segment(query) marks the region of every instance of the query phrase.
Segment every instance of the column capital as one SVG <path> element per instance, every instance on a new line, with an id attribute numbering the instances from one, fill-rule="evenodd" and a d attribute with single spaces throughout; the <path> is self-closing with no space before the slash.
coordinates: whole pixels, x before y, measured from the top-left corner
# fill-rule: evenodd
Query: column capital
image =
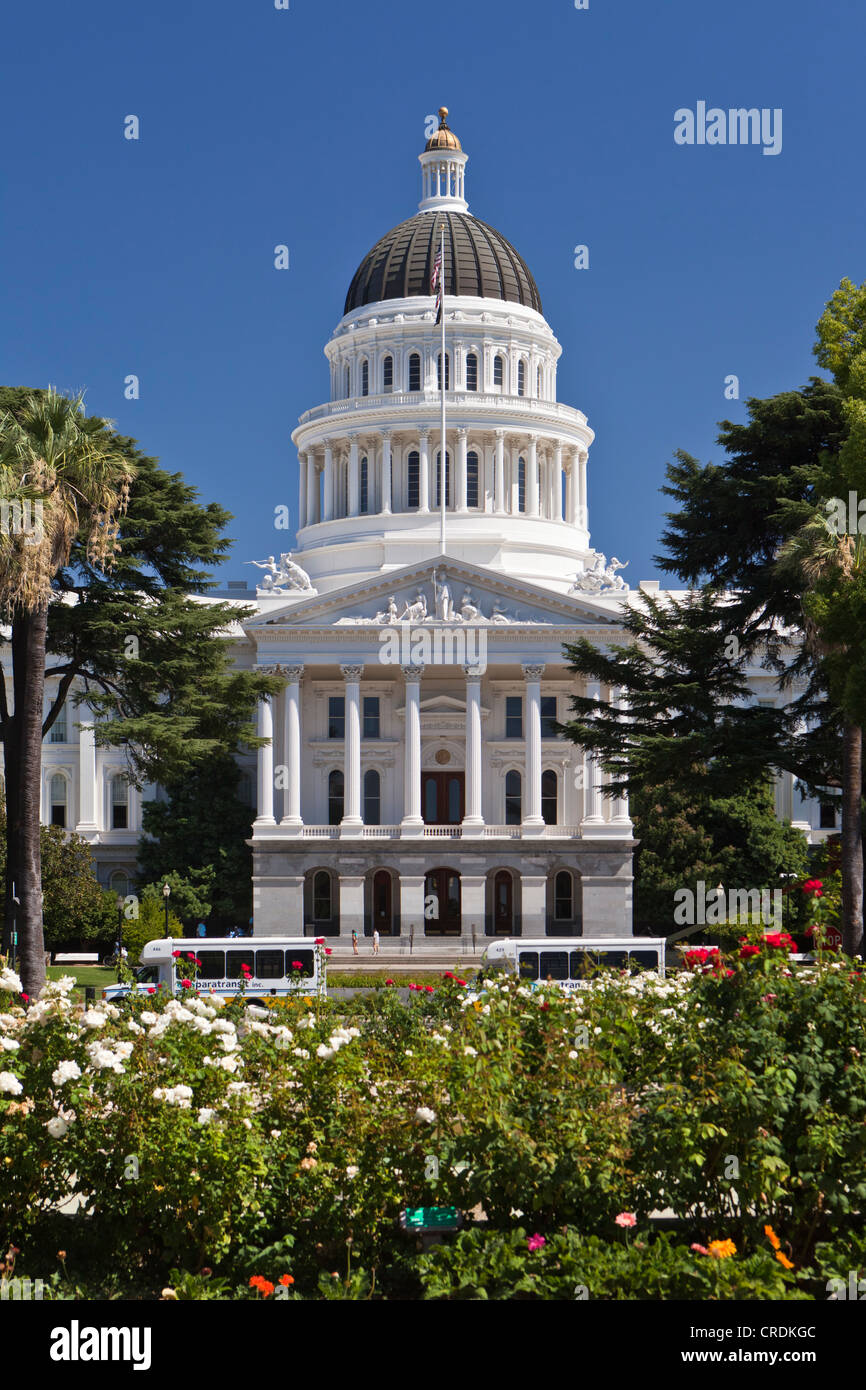
<path id="1" fill-rule="evenodd" d="M 348 683 L 360 682 L 362 678 L 364 667 L 363 663 L 359 664 L 349 664 L 339 666 L 344 679 Z"/>
<path id="2" fill-rule="evenodd" d="M 524 664 L 522 667 L 524 678 L 527 682 L 539 681 L 543 678 L 543 673 L 545 668 L 544 664 Z"/>
<path id="3" fill-rule="evenodd" d="M 456 428 L 456 432 L 458 439 L 463 439 L 467 437 L 468 431 L 468 427 L 464 426 L 459 426 Z"/>
<path id="4" fill-rule="evenodd" d="M 506 430 L 503 428 L 496 428 L 494 431 L 495 440 L 500 441 L 504 441 L 506 434 Z"/>
<path id="5" fill-rule="evenodd" d="M 303 677 L 305 669 L 303 664 L 294 664 L 283 667 L 283 670 L 287 683 L 300 683 Z"/>
<path id="6" fill-rule="evenodd" d="M 407 664 L 400 667 L 406 681 L 419 681 L 423 676 L 425 668 L 424 664 Z"/>
<path id="7" fill-rule="evenodd" d="M 381 428 L 380 435 L 383 440 L 390 442 L 394 432 L 391 426 Z"/>
<path id="8" fill-rule="evenodd" d="M 477 665 L 471 665 L 467 664 L 462 668 L 467 681 L 480 682 L 484 673 L 482 667 Z"/>

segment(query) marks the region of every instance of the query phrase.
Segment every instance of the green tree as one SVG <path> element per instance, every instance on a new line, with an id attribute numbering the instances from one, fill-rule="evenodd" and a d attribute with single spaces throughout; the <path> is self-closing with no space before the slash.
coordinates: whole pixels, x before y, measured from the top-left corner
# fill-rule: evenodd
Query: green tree
<path id="1" fill-rule="evenodd" d="M 184 875 L 193 869 L 212 869 L 213 878 L 210 896 L 210 920 L 221 928 L 246 923 L 252 912 L 252 854 L 246 842 L 250 838 L 252 811 L 238 798 L 239 769 L 236 761 L 226 756 L 216 756 L 164 788 L 167 799 L 144 802 L 143 823 L 146 834 L 139 847 L 140 872 L 145 881 L 160 882 L 173 872 Z"/>
<path id="2" fill-rule="evenodd" d="M 117 916 L 114 895 L 103 889 L 96 878 L 90 847 L 82 838 L 57 826 L 41 826 L 41 876 L 43 895 L 44 946 L 52 950 L 83 941 L 107 945 L 116 931 Z M 0 798 L 0 892 L 6 888 L 3 884 L 7 827 L 5 806 Z"/>
<path id="3" fill-rule="evenodd" d="M 174 871 L 167 874 L 156 882 L 146 884 L 141 893 L 142 900 L 155 900 L 164 904 L 163 886 L 167 883 L 172 891 L 169 896 L 170 912 L 185 926 L 190 927 L 207 918 L 211 911 L 211 894 L 214 878 L 214 870 L 209 866 L 199 869 L 191 869 L 185 877 Z"/>
<path id="4" fill-rule="evenodd" d="M 38 525 L 29 535 L 13 527 L 0 527 L 0 607 L 11 628 L 13 707 L 8 706 L 4 684 L 0 701 L 8 821 L 7 878 L 17 886 L 21 976 L 28 994 L 37 995 L 45 981 L 40 842 L 41 758 L 47 627 L 53 577 L 69 563 L 74 544 L 79 540 L 94 574 L 110 567 L 117 550 L 117 520 L 127 504 L 132 468 L 116 447 L 100 418 L 84 416 L 80 397 L 71 399 L 51 391 L 27 399 L 14 416 L 8 410 L 0 419 L 0 495 L 13 501 L 29 494 L 40 509 Z"/>

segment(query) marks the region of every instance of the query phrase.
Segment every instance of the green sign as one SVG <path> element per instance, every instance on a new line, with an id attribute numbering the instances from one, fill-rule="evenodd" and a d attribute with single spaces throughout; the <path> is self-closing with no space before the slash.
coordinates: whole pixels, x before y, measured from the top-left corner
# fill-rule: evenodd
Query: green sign
<path id="1" fill-rule="evenodd" d="M 400 1220 L 404 1229 L 417 1233 L 458 1229 L 461 1223 L 461 1217 L 456 1207 L 421 1207 L 419 1208 L 407 1208 L 401 1214 Z"/>

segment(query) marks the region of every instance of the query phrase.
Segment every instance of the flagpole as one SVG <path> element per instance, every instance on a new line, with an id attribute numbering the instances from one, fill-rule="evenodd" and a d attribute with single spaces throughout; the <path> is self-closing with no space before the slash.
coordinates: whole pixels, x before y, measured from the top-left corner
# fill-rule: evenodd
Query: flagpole
<path id="1" fill-rule="evenodd" d="M 440 494 L 441 508 L 440 531 L 440 553 L 446 555 L 446 506 L 447 484 L 446 441 L 446 399 L 445 395 L 446 373 L 445 325 L 444 306 L 445 274 L 444 249 L 444 220 L 441 229 L 440 255 L 441 259 L 440 280 L 441 310 L 441 367 L 440 374 L 441 396 L 441 438 L 440 461 Z"/>

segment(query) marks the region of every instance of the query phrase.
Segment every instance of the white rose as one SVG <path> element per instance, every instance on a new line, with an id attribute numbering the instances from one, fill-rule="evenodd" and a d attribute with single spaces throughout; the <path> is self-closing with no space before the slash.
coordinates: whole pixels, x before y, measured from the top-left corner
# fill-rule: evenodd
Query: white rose
<path id="1" fill-rule="evenodd" d="M 95 1029 L 104 1026 L 107 1020 L 106 1014 L 97 1009 L 88 1009 L 82 1013 L 80 1021 L 86 1027 Z"/>
<path id="2" fill-rule="evenodd" d="M 4 1036 L 0 1038 L 0 1050 L 9 1051 L 14 1051 L 20 1049 L 20 1043 L 17 1041 L 9 1037 Z"/>
<path id="3" fill-rule="evenodd" d="M 0 1074 L 0 1093 L 5 1093 L 13 1095 L 18 1095 L 22 1093 L 23 1087 L 20 1081 L 11 1073 L 3 1070 Z"/>
<path id="4" fill-rule="evenodd" d="M 427 1123 L 433 1123 L 436 1119 L 436 1115 L 434 1111 L 428 1107 L 417 1107 L 415 1114 L 416 1121 Z"/>
<path id="5" fill-rule="evenodd" d="M 67 1123 L 60 1116 L 56 1116 L 47 1122 L 45 1126 L 52 1138 L 61 1138 L 67 1133 L 68 1127 Z"/>
<path id="6" fill-rule="evenodd" d="M 201 1107 L 198 1112 L 198 1123 L 202 1125 L 210 1123 L 213 1119 L 216 1113 L 216 1112 L 213 1108 Z"/>
<path id="7" fill-rule="evenodd" d="M 52 1080 L 55 1086 L 59 1086 L 70 1080 L 79 1078 L 81 1075 L 81 1071 L 77 1063 L 73 1060 L 67 1060 L 60 1062 L 52 1074 Z"/>

